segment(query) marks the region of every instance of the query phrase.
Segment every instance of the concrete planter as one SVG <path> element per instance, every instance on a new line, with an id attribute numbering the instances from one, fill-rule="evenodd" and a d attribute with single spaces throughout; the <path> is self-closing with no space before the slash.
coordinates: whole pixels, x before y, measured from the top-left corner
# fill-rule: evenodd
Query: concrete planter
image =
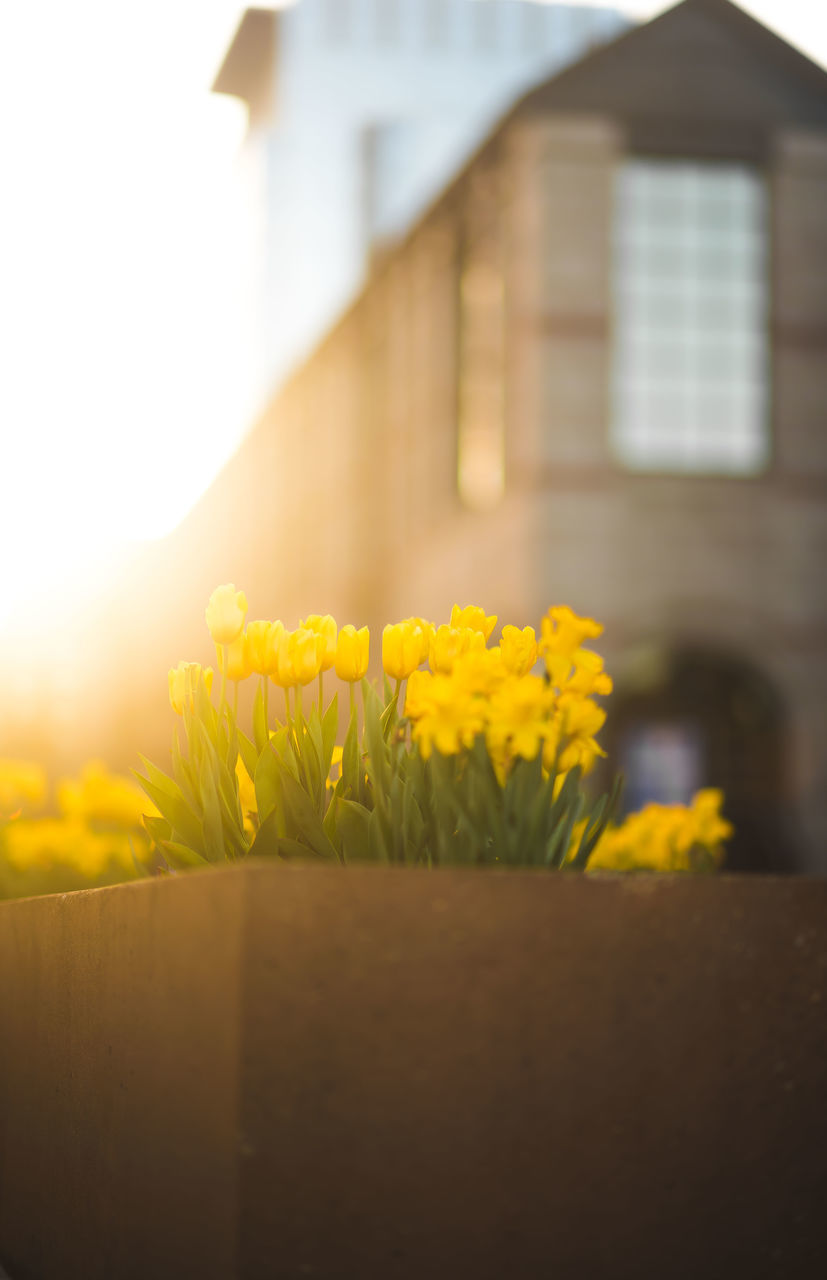
<path id="1" fill-rule="evenodd" d="M 0 1257 L 14 1280 L 278 1277 L 430 1278 L 811 1276 L 819 1273 L 827 1238 L 827 882 L 727 878 L 597 879 L 534 873 L 249 867 L 0 905 Z"/>

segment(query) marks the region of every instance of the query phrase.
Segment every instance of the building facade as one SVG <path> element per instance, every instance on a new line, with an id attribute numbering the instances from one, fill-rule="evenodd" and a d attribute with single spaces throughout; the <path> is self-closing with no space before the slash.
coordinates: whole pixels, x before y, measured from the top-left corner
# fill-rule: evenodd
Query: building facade
<path id="1" fill-rule="evenodd" d="M 722 784 L 737 831 L 733 867 L 827 872 L 827 87 L 826 74 L 724 0 L 688 0 L 587 57 L 524 98 L 500 123 L 439 199 L 377 267 L 364 291 L 272 402 L 247 441 L 191 516 L 145 567 L 147 592 L 164 570 L 175 584 L 163 660 L 204 656 L 203 603 L 217 581 L 233 580 L 247 589 L 253 616 L 281 616 L 288 625 L 318 609 L 358 624 L 417 614 L 443 619 L 454 601 L 478 603 L 519 624 L 535 623 L 550 603 L 566 603 L 605 622 L 601 651 L 617 681 L 604 738 L 614 765 L 623 767 L 631 801 L 683 799 L 698 785 Z"/>
<path id="2" fill-rule="evenodd" d="M 253 331 L 258 334 L 257 393 L 267 395 L 296 361 L 307 354 L 363 284 L 372 255 L 403 234 L 438 194 L 518 95 L 629 25 L 611 8 L 539 4 L 536 0 L 302 0 L 282 10 L 248 9 L 214 83 L 215 91 L 240 97 L 248 106 L 249 128 L 240 159 L 240 175 L 250 201 Z"/>

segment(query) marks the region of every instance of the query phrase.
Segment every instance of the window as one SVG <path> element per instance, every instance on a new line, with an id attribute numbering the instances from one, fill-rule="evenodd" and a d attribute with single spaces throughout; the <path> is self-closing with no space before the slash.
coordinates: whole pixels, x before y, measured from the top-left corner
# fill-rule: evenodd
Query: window
<path id="1" fill-rule="evenodd" d="M 766 194 L 760 175 L 745 166 L 665 160 L 633 160 L 622 166 L 617 179 L 614 233 L 614 340 L 612 382 L 612 445 L 619 460 L 632 469 L 749 475 L 761 470 L 768 458 L 768 283 Z"/>
<path id="2" fill-rule="evenodd" d="M 504 353 L 504 293 L 502 276 L 494 255 L 483 252 L 465 262 L 460 278 L 459 327 L 458 486 L 461 501 L 468 507 L 480 511 L 489 510 L 498 505 L 504 493 L 504 405 L 503 401 Z"/>

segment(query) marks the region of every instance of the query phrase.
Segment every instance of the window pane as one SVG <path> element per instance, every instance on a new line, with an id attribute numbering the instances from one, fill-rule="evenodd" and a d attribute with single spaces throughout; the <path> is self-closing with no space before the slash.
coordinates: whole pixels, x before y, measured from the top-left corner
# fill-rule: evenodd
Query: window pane
<path id="1" fill-rule="evenodd" d="M 614 262 L 613 445 L 620 460 L 637 469 L 742 472 L 760 470 L 767 458 L 767 269 L 765 189 L 759 175 L 744 166 L 666 161 L 630 161 L 618 173 L 616 192 Z"/>

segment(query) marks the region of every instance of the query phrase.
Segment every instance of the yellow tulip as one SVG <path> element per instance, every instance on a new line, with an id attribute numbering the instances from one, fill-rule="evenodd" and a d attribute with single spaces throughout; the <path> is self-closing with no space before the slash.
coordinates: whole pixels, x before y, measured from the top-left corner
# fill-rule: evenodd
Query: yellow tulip
<path id="1" fill-rule="evenodd" d="M 349 682 L 360 681 L 366 673 L 369 660 L 369 629 L 365 626 L 358 630 L 350 623 L 339 630 L 335 658 L 335 670 L 338 677 Z"/>
<path id="2" fill-rule="evenodd" d="M 226 650 L 226 675 L 229 680 L 237 682 L 248 678 L 252 671 L 249 659 L 249 649 L 243 631 L 231 642 L 225 646 L 216 645 L 219 672 L 224 672 L 224 654 Z"/>
<path id="3" fill-rule="evenodd" d="M 261 675 L 272 674 L 276 668 L 279 640 L 284 631 L 283 624 L 279 621 L 258 620 L 248 623 L 245 634 L 246 659 L 251 671 Z"/>
<path id="4" fill-rule="evenodd" d="M 508 670 L 518 676 L 527 675 L 532 669 L 537 659 L 537 643 L 534 629 L 528 626 L 521 630 L 515 626 L 505 625 L 502 630 L 500 650 L 503 663 Z"/>
<path id="5" fill-rule="evenodd" d="M 484 609 L 477 606 L 467 606 L 463 608 L 455 604 L 452 609 L 450 624 L 452 628 L 469 628 L 482 633 L 487 642 L 497 622 L 497 615 L 486 616 Z"/>
<path id="6" fill-rule="evenodd" d="M 286 666 L 292 674 L 292 684 L 307 685 L 318 676 L 326 646 L 325 638 L 312 630 L 302 627 L 286 634 Z M 279 668 L 280 674 L 282 669 L 282 651 L 280 647 L 279 660 Z"/>
<path id="7" fill-rule="evenodd" d="M 194 693 L 199 677 L 203 676 L 208 694 L 212 691 L 213 669 L 209 667 L 202 670 L 201 664 L 180 662 L 177 667 L 170 670 L 168 674 L 170 703 L 174 711 L 178 714 L 183 714 L 185 702 L 189 702 L 190 709 L 194 710 Z"/>
<path id="8" fill-rule="evenodd" d="M 422 632 L 422 641 L 420 653 L 420 663 L 427 662 L 429 655 L 431 642 L 436 630 L 434 624 L 427 620 L 420 617 L 411 617 L 404 620 L 407 624 L 420 628 Z"/>
<path id="9" fill-rule="evenodd" d="M 312 631 L 324 639 L 324 648 L 320 668 L 321 672 L 327 671 L 334 665 L 337 651 L 337 624 L 331 615 L 310 615 L 300 623 L 301 628 Z"/>
<path id="10" fill-rule="evenodd" d="M 384 629 L 382 640 L 382 659 L 384 671 L 392 679 L 400 681 L 409 677 L 420 665 L 423 641 L 423 631 L 419 625 L 411 622 L 401 622 L 387 625 Z"/>
<path id="11" fill-rule="evenodd" d="M 476 628 L 450 626 L 443 623 L 436 631 L 432 639 L 430 650 L 430 666 L 434 672 L 449 674 L 456 660 L 468 652 L 485 649 L 485 633 Z"/>
<path id="12" fill-rule="evenodd" d="M 226 584 L 216 588 L 212 594 L 205 612 L 205 616 L 210 635 L 216 644 L 228 644 L 235 640 L 243 629 L 248 609 L 247 600 L 243 591 L 236 591 L 234 584 Z"/>

